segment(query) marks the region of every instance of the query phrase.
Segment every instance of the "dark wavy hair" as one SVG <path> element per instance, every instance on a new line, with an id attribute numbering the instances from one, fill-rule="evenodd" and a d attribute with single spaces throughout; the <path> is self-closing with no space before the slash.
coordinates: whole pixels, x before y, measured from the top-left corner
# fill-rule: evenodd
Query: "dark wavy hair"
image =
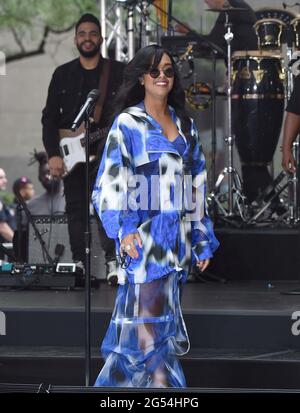
<path id="1" fill-rule="evenodd" d="M 124 70 L 123 78 L 123 82 L 115 99 L 113 118 L 121 113 L 126 108 L 137 104 L 145 98 L 145 91 L 144 87 L 140 82 L 140 78 L 152 68 L 157 68 L 164 54 L 168 55 L 171 61 L 175 74 L 173 87 L 168 96 L 168 104 L 172 106 L 181 121 L 183 131 L 186 137 L 193 147 L 194 145 L 194 140 L 190 134 L 191 121 L 185 109 L 185 93 L 181 83 L 177 68 L 173 58 L 169 52 L 160 46 L 155 44 L 155 45 L 146 46 L 138 51 L 133 59 L 129 62 Z"/>
<path id="2" fill-rule="evenodd" d="M 39 167 L 43 166 L 44 165 L 48 162 L 48 158 L 47 153 L 43 151 L 37 152 L 36 148 L 35 150 L 34 148 L 34 152 L 30 154 L 31 156 L 30 160 L 28 164 L 30 166 L 37 162 L 39 163 Z"/>

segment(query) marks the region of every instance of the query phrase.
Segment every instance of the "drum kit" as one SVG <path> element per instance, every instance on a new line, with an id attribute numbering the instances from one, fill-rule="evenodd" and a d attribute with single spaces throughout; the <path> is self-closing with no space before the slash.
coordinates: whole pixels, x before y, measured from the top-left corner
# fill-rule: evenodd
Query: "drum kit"
<path id="1" fill-rule="evenodd" d="M 230 17 L 231 13 L 247 11 L 247 9 L 229 7 L 222 9 L 211 9 L 207 11 L 216 12 L 224 11 L 226 18 L 224 36 L 227 46 L 227 109 L 228 135 L 225 139 L 227 146 L 227 165 L 217 177 L 212 191 L 208 196 L 208 202 L 215 219 L 220 219 L 234 225 L 258 225 L 262 223 L 284 223 L 290 225 L 297 225 L 300 219 L 298 197 L 298 182 L 296 174 L 291 175 L 283 171 L 250 204 L 243 192 L 242 182 L 233 164 L 233 148 L 235 142 L 242 165 L 249 165 L 253 167 L 269 166 L 272 162 L 279 139 L 283 122 L 285 105 L 290 96 L 293 85 L 293 79 L 289 65 L 294 51 L 300 50 L 300 18 L 288 11 L 275 9 L 262 9 L 257 11 L 256 15 L 258 19 L 254 26 L 258 42 L 258 50 L 251 50 L 231 52 L 231 45 L 234 35 L 231 29 Z M 187 101 L 192 104 L 198 90 L 209 96 L 209 87 L 199 82 L 187 89 Z M 186 54 L 182 54 L 184 62 L 190 58 L 190 67 L 193 53 L 197 49 L 189 44 L 190 48 Z M 275 204 L 279 206 L 280 214 L 271 209 Z M 298 154 L 298 141 L 294 145 L 294 155 Z M 221 189 L 227 178 L 227 184 L 225 192 Z M 206 107 L 200 99 L 201 105 L 200 109 Z"/>

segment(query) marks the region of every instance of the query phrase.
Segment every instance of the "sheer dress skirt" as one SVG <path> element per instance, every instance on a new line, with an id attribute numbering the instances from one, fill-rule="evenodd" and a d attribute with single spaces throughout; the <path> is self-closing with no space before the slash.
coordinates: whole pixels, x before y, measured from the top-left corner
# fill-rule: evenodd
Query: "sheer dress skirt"
<path id="1" fill-rule="evenodd" d="M 183 355 L 189 351 L 189 341 L 181 310 L 179 292 L 179 284 L 182 273 L 174 271 L 162 278 L 142 284 L 134 284 L 130 283 L 119 285 L 113 314 L 101 348 L 105 363 L 96 380 L 95 386 L 123 387 L 185 387 L 186 383 L 182 367 L 177 359 L 177 355 Z"/>

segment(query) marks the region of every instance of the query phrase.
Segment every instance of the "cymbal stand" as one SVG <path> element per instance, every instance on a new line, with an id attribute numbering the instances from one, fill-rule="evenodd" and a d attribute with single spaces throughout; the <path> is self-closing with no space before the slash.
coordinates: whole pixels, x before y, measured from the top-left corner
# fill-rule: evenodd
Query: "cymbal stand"
<path id="1" fill-rule="evenodd" d="M 293 156 L 296 162 L 296 171 L 290 174 L 289 184 L 288 199 L 288 204 L 289 214 L 287 220 L 290 223 L 299 223 L 299 209 L 298 205 L 299 201 L 298 197 L 298 187 L 299 183 L 298 178 L 299 170 L 298 172 L 299 164 L 299 135 L 297 139 L 293 144 Z"/>
<path id="2" fill-rule="evenodd" d="M 140 25 L 139 36 L 139 42 L 140 48 L 148 46 L 150 43 L 150 38 L 152 30 L 149 17 L 150 17 L 150 13 L 148 1 L 142 1 L 140 2 L 138 10 L 140 14 L 140 20 L 139 27 Z"/>
<path id="3" fill-rule="evenodd" d="M 227 44 L 227 83 L 228 87 L 227 92 L 228 120 L 228 137 L 224 138 L 227 145 L 228 161 L 228 166 L 224 168 L 218 177 L 213 191 L 208 195 L 208 203 L 214 203 L 218 206 L 219 210 L 225 218 L 233 218 L 236 211 L 243 221 L 246 221 L 245 213 L 244 215 L 246 199 L 242 192 L 242 185 L 241 180 L 236 170 L 233 165 L 233 155 L 234 137 L 232 131 L 232 83 L 231 85 L 232 74 L 231 43 L 234 37 L 234 36 L 231 30 L 231 24 L 229 21 L 229 16 L 226 12 L 226 20 L 225 27 L 227 31 L 224 36 Z M 222 183 L 226 176 L 228 177 L 228 188 L 227 192 L 228 206 L 227 211 L 222 205 L 223 194 L 220 194 L 220 188 Z M 235 201 L 236 203 L 236 209 L 235 206 Z"/>

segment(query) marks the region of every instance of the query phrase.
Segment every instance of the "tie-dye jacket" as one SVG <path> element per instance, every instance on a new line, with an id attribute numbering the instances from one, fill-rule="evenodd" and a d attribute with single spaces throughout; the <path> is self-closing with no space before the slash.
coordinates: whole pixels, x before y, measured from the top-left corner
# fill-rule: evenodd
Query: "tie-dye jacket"
<path id="1" fill-rule="evenodd" d="M 161 127 L 145 110 L 143 102 L 135 106 L 127 108 L 116 118 L 109 133 L 92 195 L 93 204 L 102 222 L 108 237 L 115 239 L 117 254 L 120 255 L 120 241 L 129 234 L 139 232 L 143 244 L 142 248 L 136 245 L 139 255 L 138 259 L 129 259 L 126 269 L 119 267 L 118 279 L 121 284 L 126 282 L 137 283 L 149 282 L 162 277 L 175 270 L 181 272 L 183 281 L 185 280 L 191 264 L 211 257 L 219 244 L 214 235 L 211 221 L 206 212 L 205 200 L 206 178 L 205 159 L 202 151 L 197 129 L 193 121 L 190 133 L 194 140 L 193 151 L 189 151 L 191 144 L 186 138 L 181 128 L 181 123 L 173 108 L 169 107 L 173 120 L 177 126 L 179 132 L 186 142 L 186 149 L 182 156 L 177 151 L 173 143 L 164 136 Z M 194 185 L 190 204 L 186 200 L 186 194 Z"/>

